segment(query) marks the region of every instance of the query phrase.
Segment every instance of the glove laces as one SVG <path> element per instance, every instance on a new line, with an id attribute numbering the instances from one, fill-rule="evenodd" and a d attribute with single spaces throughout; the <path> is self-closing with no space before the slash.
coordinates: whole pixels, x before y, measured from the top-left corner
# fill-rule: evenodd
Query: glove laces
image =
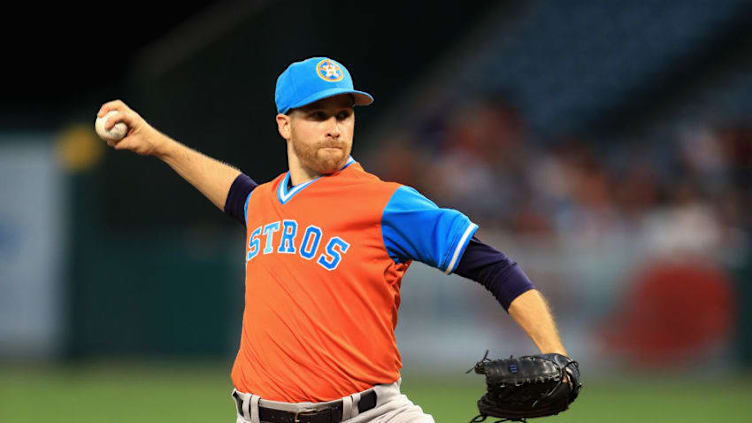
<path id="1" fill-rule="evenodd" d="M 496 420 L 494 423 L 510 422 L 510 421 L 526 423 L 528 419 L 522 418 L 517 419 L 515 418 L 504 418 L 500 420 Z M 470 421 L 469 423 L 477 423 L 484 422 L 488 417 L 487 415 L 483 415 L 479 414 Z"/>
<path id="2" fill-rule="evenodd" d="M 485 370 L 484 370 L 483 366 L 485 362 L 492 361 L 488 358 L 489 350 L 486 350 L 486 351 L 482 359 L 475 364 L 475 366 L 469 369 L 464 374 L 468 374 L 474 370 L 475 370 L 476 373 L 481 374 L 485 374 Z"/>

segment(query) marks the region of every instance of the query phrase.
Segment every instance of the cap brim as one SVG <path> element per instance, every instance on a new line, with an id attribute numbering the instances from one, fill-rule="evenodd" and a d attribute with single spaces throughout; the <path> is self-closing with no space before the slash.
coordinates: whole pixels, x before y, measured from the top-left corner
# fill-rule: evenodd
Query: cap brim
<path id="1" fill-rule="evenodd" d="M 374 100 L 372 96 L 366 92 L 355 90 L 351 90 L 344 88 L 334 88 L 318 92 L 308 97 L 303 99 L 297 103 L 290 106 L 287 110 L 281 113 L 285 113 L 291 109 L 302 107 L 325 98 L 327 98 L 343 94 L 352 94 L 355 100 L 355 105 L 362 106 L 370 105 Z"/>

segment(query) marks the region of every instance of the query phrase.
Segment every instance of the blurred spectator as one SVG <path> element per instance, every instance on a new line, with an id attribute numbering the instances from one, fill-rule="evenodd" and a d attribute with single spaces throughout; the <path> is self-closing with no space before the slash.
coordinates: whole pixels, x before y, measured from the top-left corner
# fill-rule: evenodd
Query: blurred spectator
<path id="1" fill-rule="evenodd" d="M 596 144 L 578 136 L 567 136 L 554 143 L 541 143 L 533 137 L 519 111 L 499 98 L 487 97 L 467 100 L 466 104 L 435 109 L 435 113 L 416 123 L 416 130 L 406 130 L 383 144 L 373 160 L 381 177 L 414 186 L 442 206 L 461 209 L 483 227 L 523 236 L 562 238 L 582 246 L 597 246 L 602 239 L 614 236 L 626 236 L 644 240 L 650 248 L 666 252 L 677 250 L 708 251 L 738 241 L 740 228 L 750 228 L 747 214 L 741 212 L 749 205 L 749 179 L 752 160 L 752 130 L 733 126 L 718 129 L 695 122 L 679 131 L 674 143 L 634 142 L 629 145 L 610 144 L 606 139 Z"/>

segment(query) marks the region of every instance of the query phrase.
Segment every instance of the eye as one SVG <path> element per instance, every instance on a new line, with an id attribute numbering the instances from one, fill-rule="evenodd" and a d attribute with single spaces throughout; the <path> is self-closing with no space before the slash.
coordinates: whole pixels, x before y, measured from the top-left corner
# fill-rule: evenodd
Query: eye
<path id="1" fill-rule="evenodd" d="M 314 111 L 311 115 L 311 117 L 315 120 L 319 120 L 319 121 L 328 119 L 327 118 L 327 116 L 325 112 L 321 111 Z"/>
<path id="2" fill-rule="evenodd" d="M 348 118 L 351 115 L 351 111 L 347 110 L 345 111 L 343 111 L 337 114 L 337 119 L 340 120 L 344 120 Z"/>

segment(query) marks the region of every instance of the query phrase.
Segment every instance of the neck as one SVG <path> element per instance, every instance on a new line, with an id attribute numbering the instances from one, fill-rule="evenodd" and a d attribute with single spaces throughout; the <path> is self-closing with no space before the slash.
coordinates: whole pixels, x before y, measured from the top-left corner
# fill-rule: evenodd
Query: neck
<path id="1" fill-rule="evenodd" d="M 321 176 L 321 175 L 309 169 L 302 167 L 294 167 L 290 164 L 289 172 L 290 176 L 290 180 L 293 186 L 297 186 L 298 185 L 312 180 L 317 178 Z"/>

